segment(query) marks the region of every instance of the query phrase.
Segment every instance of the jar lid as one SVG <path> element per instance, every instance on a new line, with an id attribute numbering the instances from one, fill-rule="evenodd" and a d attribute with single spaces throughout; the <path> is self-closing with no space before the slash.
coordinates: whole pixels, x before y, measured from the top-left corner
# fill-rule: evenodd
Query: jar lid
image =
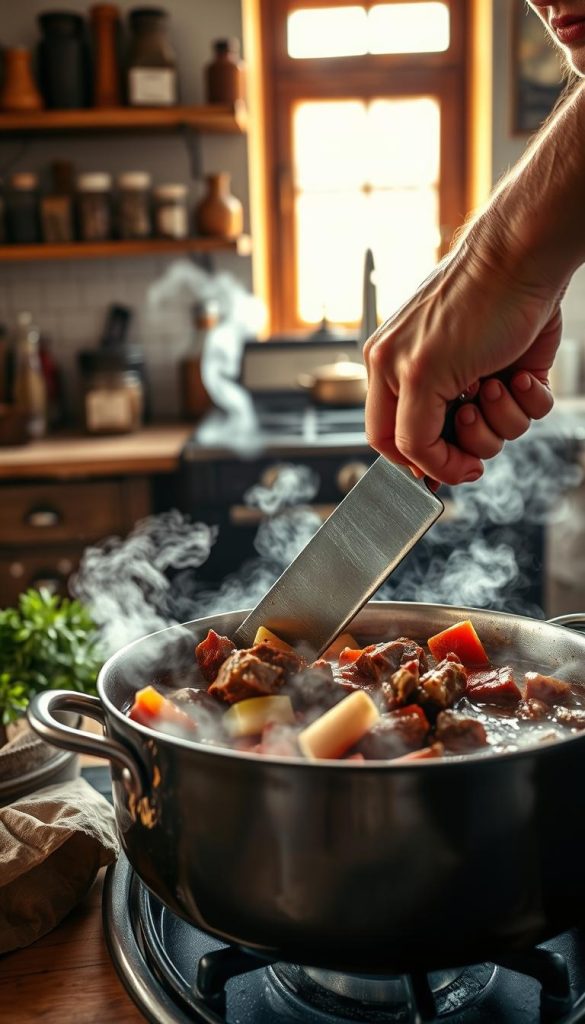
<path id="1" fill-rule="evenodd" d="M 82 16 L 76 13 L 68 11 L 47 11 L 38 15 L 37 18 L 39 24 L 43 30 L 65 35 L 78 35 L 82 33 L 84 26 L 84 20 Z"/>
<path id="2" fill-rule="evenodd" d="M 117 185 L 119 189 L 138 190 L 148 189 L 151 184 L 151 176 L 148 172 L 138 171 L 128 171 L 120 174 L 117 179 Z"/>
<path id="3" fill-rule="evenodd" d="M 141 6 L 143 7 L 134 8 L 128 12 L 128 17 L 131 24 L 144 18 L 167 19 L 168 15 L 167 11 L 163 8 L 152 6 Z"/>
<path id="4" fill-rule="evenodd" d="M 108 3 L 99 3 L 92 5 L 89 9 L 90 18 L 94 19 L 102 17 L 105 18 L 110 18 L 113 20 L 117 20 L 120 15 L 120 10 L 117 5 Z"/>
<path id="5" fill-rule="evenodd" d="M 78 351 L 78 358 L 79 365 L 83 373 L 89 375 L 99 372 L 115 372 L 134 371 L 139 372 L 144 369 L 144 356 L 142 348 L 136 345 L 126 345 L 109 348 L 97 348 Z"/>
<path id="6" fill-rule="evenodd" d="M 13 189 L 26 191 L 36 189 L 39 183 L 39 179 L 37 174 L 33 172 L 16 172 L 10 176 L 10 184 Z"/>
<path id="7" fill-rule="evenodd" d="M 78 175 L 77 180 L 77 187 L 79 191 L 98 192 L 106 192 L 111 188 L 112 182 L 112 178 L 110 174 L 105 172 L 91 172 Z"/>
<path id="8" fill-rule="evenodd" d="M 169 183 L 157 186 L 153 191 L 154 196 L 159 199 L 182 199 L 186 198 L 187 192 L 187 186 L 179 183 Z"/>

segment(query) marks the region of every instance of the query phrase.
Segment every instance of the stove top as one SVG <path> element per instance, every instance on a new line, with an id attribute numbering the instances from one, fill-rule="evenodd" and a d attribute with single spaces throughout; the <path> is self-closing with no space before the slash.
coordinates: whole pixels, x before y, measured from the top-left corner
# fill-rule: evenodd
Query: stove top
<path id="1" fill-rule="evenodd" d="M 576 1024 L 585 1021 L 585 929 L 575 929 L 531 950 L 497 961 L 436 972 L 390 977 L 355 975 L 262 960 L 250 952 L 220 942 L 171 913 L 148 891 L 122 854 L 108 872 L 104 892 L 104 929 L 112 959 L 127 990 L 147 1020 L 162 1024 L 340 1024 L 359 1021 L 363 1024 L 509 1024 Z"/>

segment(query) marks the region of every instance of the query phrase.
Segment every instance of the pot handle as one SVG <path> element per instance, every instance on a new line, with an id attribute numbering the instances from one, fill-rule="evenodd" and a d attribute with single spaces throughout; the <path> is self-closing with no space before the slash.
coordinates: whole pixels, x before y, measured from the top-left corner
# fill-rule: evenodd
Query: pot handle
<path id="1" fill-rule="evenodd" d="M 579 632 L 585 632 L 585 613 L 569 613 L 547 620 L 549 624 L 558 625 L 573 629 Z"/>
<path id="2" fill-rule="evenodd" d="M 105 714 L 100 698 L 72 691 L 58 690 L 49 690 L 35 695 L 28 706 L 27 715 L 31 727 L 45 740 L 55 746 L 81 753 L 105 758 L 114 763 L 121 769 L 124 783 L 127 789 L 135 794 L 136 799 L 140 799 L 147 790 L 145 771 L 123 744 L 108 736 L 95 734 L 63 724 L 54 717 L 56 711 L 70 711 L 96 719 L 104 726 Z"/>

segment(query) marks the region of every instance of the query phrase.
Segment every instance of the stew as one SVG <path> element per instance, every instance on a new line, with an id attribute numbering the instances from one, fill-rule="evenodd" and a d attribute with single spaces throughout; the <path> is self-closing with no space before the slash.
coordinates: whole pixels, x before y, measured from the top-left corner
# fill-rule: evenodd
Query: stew
<path id="1" fill-rule="evenodd" d="M 128 713 L 133 720 L 161 731 L 201 742 L 264 755 L 303 757 L 310 760 L 343 759 L 353 763 L 372 760 L 411 761 L 479 753 L 500 753 L 536 743 L 555 741 L 585 729 L 585 703 L 582 688 L 527 666 L 493 663 L 471 621 L 463 621 L 429 638 L 425 645 L 405 636 L 360 648 L 350 634 L 342 634 L 319 661 L 308 663 L 299 652 L 262 627 L 250 649 L 238 650 L 229 638 L 211 631 L 195 648 L 195 686 L 148 686 L 138 692 Z"/>

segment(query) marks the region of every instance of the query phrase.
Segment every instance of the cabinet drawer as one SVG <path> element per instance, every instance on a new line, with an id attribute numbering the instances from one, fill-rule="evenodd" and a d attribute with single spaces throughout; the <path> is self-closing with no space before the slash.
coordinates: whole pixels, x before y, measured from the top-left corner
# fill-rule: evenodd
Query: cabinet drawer
<path id="1" fill-rule="evenodd" d="M 128 515 L 136 506 L 140 507 L 141 514 L 145 514 L 149 504 L 145 494 L 146 481 L 141 478 L 135 480 L 8 485 L 0 488 L 0 545 L 72 542 L 80 543 L 103 538 L 115 533 L 124 532 L 133 524 Z"/>
<path id="2" fill-rule="evenodd" d="M 77 569 L 83 549 L 76 546 L 61 545 L 21 555 L 7 556 L 0 557 L 0 607 L 8 607 L 16 604 L 19 594 L 32 586 L 46 586 L 51 592 L 68 597 L 68 581 L 71 574 Z"/>

